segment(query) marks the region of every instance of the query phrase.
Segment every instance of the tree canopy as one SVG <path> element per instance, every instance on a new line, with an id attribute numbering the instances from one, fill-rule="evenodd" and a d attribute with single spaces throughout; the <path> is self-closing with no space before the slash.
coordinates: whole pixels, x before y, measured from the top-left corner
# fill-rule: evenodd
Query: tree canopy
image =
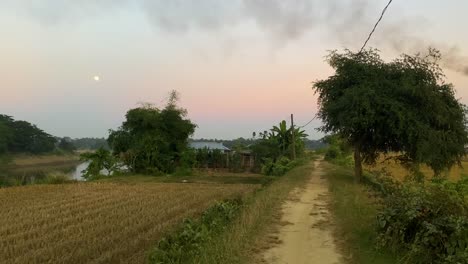
<path id="1" fill-rule="evenodd" d="M 52 136 L 30 123 L 25 121 L 18 121 L 7 115 L 0 115 L 0 154 L 5 153 L 27 153 L 38 154 L 53 151 L 55 148 L 56 139 Z"/>
<path id="2" fill-rule="evenodd" d="M 109 136 L 108 141 L 114 153 L 120 156 L 125 164 L 132 170 L 136 172 L 155 173 L 163 172 L 166 173 L 173 172 L 177 166 L 184 150 L 186 150 L 189 136 L 194 133 L 196 125 L 186 118 L 187 111 L 177 106 L 177 94 L 174 90 L 171 95 L 166 106 L 162 110 L 151 104 L 145 104 L 137 108 L 129 110 L 126 115 L 126 119 L 118 130 L 111 131 Z"/>
<path id="3" fill-rule="evenodd" d="M 335 74 L 326 79 L 315 82 L 313 87 L 318 96 L 319 109 L 318 116 L 324 123 L 320 130 L 327 133 L 336 133 L 343 137 L 354 149 L 356 175 L 358 180 L 362 172 L 361 159 L 368 163 L 374 163 L 380 153 L 397 152 L 400 160 L 406 163 L 417 164 L 424 163 L 430 166 L 437 175 L 445 168 L 448 168 L 459 162 L 464 155 L 464 146 L 468 141 L 465 126 L 466 119 L 463 106 L 455 97 L 453 85 L 445 82 L 445 77 L 438 63 L 442 57 L 437 50 L 429 49 L 428 54 L 404 55 L 390 62 L 384 62 L 376 49 L 369 49 L 359 53 L 354 53 L 348 50 L 342 53 L 331 51 L 327 58 L 328 63 L 335 69 Z"/>
<path id="4" fill-rule="evenodd" d="M 282 156 L 290 158 L 294 156 L 292 153 L 292 145 L 294 144 L 296 152 L 299 156 L 303 154 L 305 147 L 304 141 L 308 135 L 304 131 L 299 128 L 288 128 L 285 120 L 282 120 L 277 126 L 273 126 L 269 131 L 259 132 L 260 138 L 252 145 L 252 149 L 256 156 L 264 158 L 269 158 L 275 160 Z M 293 132 L 294 134 L 294 143 L 293 141 Z"/>

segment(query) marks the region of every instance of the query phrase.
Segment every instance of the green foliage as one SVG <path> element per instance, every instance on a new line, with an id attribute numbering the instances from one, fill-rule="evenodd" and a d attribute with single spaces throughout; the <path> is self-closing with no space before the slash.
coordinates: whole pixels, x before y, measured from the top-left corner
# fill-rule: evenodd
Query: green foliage
<path id="1" fill-rule="evenodd" d="M 11 153 L 26 153 L 39 154 L 53 151 L 55 147 L 55 138 L 33 125 L 25 121 L 15 121 L 12 117 L 4 115 L 0 115 L 0 154 L 8 152 Z"/>
<path id="2" fill-rule="evenodd" d="M 282 120 L 278 126 L 273 126 L 269 133 L 268 131 L 258 133 L 262 137 L 251 146 L 252 153 L 256 159 L 255 169 L 260 169 L 265 175 L 282 175 L 288 170 L 288 166 L 284 165 L 284 158 L 293 158 L 292 151 L 294 144 L 296 151 L 296 156 L 301 158 L 305 153 L 305 146 L 304 141 L 307 136 L 304 131 L 299 128 L 287 128 L 286 121 Z M 293 132 L 295 140 L 293 143 Z"/>
<path id="3" fill-rule="evenodd" d="M 305 164 L 305 162 L 309 159 L 307 158 L 303 158 L 294 160 L 290 160 L 289 158 L 283 156 L 278 159 L 274 162 L 270 159 L 265 159 L 264 163 L 262 166 L 261 173 L 265 175 L 272 176 L 281 176 L 285 174 L 292 169 L 298 166 Z"/>
<path id="4" fill-rule="evenodd" d="M 11 121 L 8 117 L 0 115 L 0 155 L 4 154 L 8 151 L 8 147 L 13 137 L 13 133 L 10 127 L 9 128 L 9 124 Z"/>
<path id="5" fill-rule="evenodd" d="M 235 153 L 231 155 L 230 154 L 229 170 L 232 172 L 237 172 L 235 173 L 243 172 L 244 170 L 244 168 L 242 166 L 241 154 Z"/>
<path id="6" fill-rule="evenodd" d="M 76 149 L 76 148 L 70 139 L 64 138 L 62 138 L 59 142 L 59 143 L 57 147 L 61 150 L 67 153 L 73 153 Z"/>
<path id="7" fill-rule="evenodd" d="M 72 139 L 71 141 L 74 146 L 78 149 L 85 150 L 96 150 L 100 148 L 109 149 L 109 146 L 105 138 L 79 138 L 77 139 Z"/>
<path id="8" fill-rule="evenodd" d="M 236 216 L 241 206 L 241 200 L 229 200 L 231 201 L 219 202 L 205 211 L 199 220 L 190 219 L 186 219 L 181 227 L 177 232 L 162 239 L 151 253 L 149 258 L 150 263 L 159 264 L 175 264 L 190 263 L 190 261 L 201 254 L 202 246 L 214 238 L 226 228 Z"/>
<path id="9" fill-rule="evenodd" d="M 94 152 L 90 152 L 84 153 L 80 155 L 80 159 L 84 161 L 88 161 L 89 163 L 88 167 L 83 171 L 83 178 L 88 179 L 94 179 L 100 176 L 101 172 L 105 171 L 109 175 L 110 175 L 117 170 L 117 163 L 116 159 L 112 156 L 110 151 L 105 149 L 101 148 Z"/>
<path id="10" fill-rule="evenodd" d="M 354 161 L 351 155 L 351 148 L 346 141 L 342 139 L 339 135 L 335 134 L 333 135 L 326 136 L 322 139 L 328 145 L 324 153 L 324 158 L 328 161 L 335 164 L 343 166 L 354 166 Z"/>
<path id="11" fill-rule="evenodd" d="M 304 139 L 305 149 L 309 150 L 313 150 L 316 151 L 324 148 L 328 146 L 327 145 L 324 141 L 320 140 L 316 140 Z"/>
<path id="12" fill-rule="evenodd" d="M 197 153 L 194 149 L 188 148 L 185 150 L 184 150 L 181 156 L 180 161 L 180 167 L 189 168 L 193 168 L 197 166 Z"/>
<path id="13" fill-rule="evenodd" d="M 468 181 L 464 180 L 454 183 L 439 179 L 435 182 L 423 183 L 408 182 L 397 184 L 387 180 L 379 185 L 384 189 L 383 208 L 378 217 L 378 226 L 380 246 L 389 248 L 395 252 L 403 253 L 402 263 L 465 263 L 468 258 L 468 200 Z"/>
<path id="14" fill-rule="evenodd" d="M 227 156 L 228 154 L 223 153 L 223 151 L 216 149 L 211 150 L 207 148 L 204 148 L 202 149 L 193 150 L 194 152 L 195 159 L 193 163 L 194 168 L 195 167 L 202 168 L 226 168 L 227 166 Z"/>
<path id="15" fill-rule="evenodd" d="M 333 51 L 328 55 L 328 62 L 335 70 L 335 74 L 327 79 L 318 81 L 313 86 L 319 97 L 319 116 L 324 124 L 320 131 L 340 134 L 353 147 L 358 158 L 357 169 L 361 167 L 361 158 L 368 163 L 374 163 L 379 153 L 397 152 L 402 154 L 399 160 L 411 163 L 426 163 L 434 170 L 436 174 L 460 161 L 464 154 L 464 146 L 468 141 L 468 136 L 465 127 L 466 120 L 463 106 L 455 97 L 453 86 L 445 82 L 443 73 L 438 64 L 440 57 L 439 52 L 431 49 L 427 55 L 404 55 L 389 63 L 383 61 L 376 50 L 368 49 L 359 54 L 347 50 L 343 54 Z"/>
<path id="16" fill-rule="evenodd" d="M 123 161 L 132 171 L 140 173 L 169 173 L 173 172 L 179 163 L 183 152 L 187 149 L 187 145 L 188 137 L 193 134 L 196 126 L 190 120 L 185 118 L 187 110 L 177 107 L 176 103 L 177 99 L 177 94 L 173 92 L 166 107 L 162 110 L 152 105 L 147 104 L 137 108 L 129 110 L 126 115 L 126 120 L 119 129 L 110 133 L 108 141 L 113 150 L 114 154 L 119 155 Z"/>

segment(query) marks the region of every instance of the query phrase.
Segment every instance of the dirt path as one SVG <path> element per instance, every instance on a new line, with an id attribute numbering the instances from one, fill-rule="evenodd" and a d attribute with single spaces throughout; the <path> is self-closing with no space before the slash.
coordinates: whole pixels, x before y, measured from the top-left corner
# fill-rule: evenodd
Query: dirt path
<path id="1" fill-rule="evenodd" d="M 293 191 L 290 195 L 290 200 L 285 203 L 282 209 L 281 228 L 280 226 L 278 236 L 280 243 L 264 252 L 263 259 L 265 263 L 290 264 L 307 264 L 311 263 L 324 264 L 343 264 L 341 255 L 340 255 L 335 244 L 331 229 L 330 220 L 330 213 L 327 206 L 328 192 L 327 182 L 323 177 L 324 172 L 321 165 L 322 161 L 315 161 L 315 169 L 311 173 L 311 177 L 305 188 Z"/>

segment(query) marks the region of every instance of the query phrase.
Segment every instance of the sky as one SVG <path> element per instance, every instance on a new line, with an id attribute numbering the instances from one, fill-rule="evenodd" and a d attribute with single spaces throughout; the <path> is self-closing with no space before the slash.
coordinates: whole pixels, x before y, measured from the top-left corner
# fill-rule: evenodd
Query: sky
<path id="1" fill-rule="evenodd" d="M 109 129 L 115 129 L 123 122 L 126 111 L 145 101 L 163 106 L 170 90 L 177 90 L 181 96 L 180 105 L 188 110 L 188 117 L 198 125 L 194 137 L 228 139 L 252 136 L 252 132 L 264 131 L 294 113 L 296 125 L 304 125 L 317 114 L 317 99 L 312 89 L 312 82 L 332 76 L 333 71 L 324 60 L 329 50 L 359 50 L 388 0 L 290 0 L 92 0 L 0 0 L 0 113 L 10 115 L 19 120 L 27 120 L 54 136 L 87 137 L 107 137 Z M 410 1 L 394 0 L 368 45 L 380 50 L 385 59 L 390 60 L 402 53 L 424 52 L 429 46 L 440 49 L 444 57 L 441 63 L 449 81 L 453 83 L 461 102 L 468 104 L 468 35 L 465 27 L 468 23 L 468 0 L 416 0 Z M 304 128 L 312 140 L 324 136 L 316 130 L 321 122 L 316 119 Z"/>

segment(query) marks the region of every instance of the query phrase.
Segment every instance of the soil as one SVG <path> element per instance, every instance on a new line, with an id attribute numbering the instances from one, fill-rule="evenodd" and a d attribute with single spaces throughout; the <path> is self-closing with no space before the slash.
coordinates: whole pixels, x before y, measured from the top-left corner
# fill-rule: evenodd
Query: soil
<path id="1" fill-rule="evenodd" d="M 282 215 L 278 227 L 278 233 L 269 235 L 275 238 L 276 242 L 272 242 L 267 250 L 263 252 L 263 263 L 286 264 L 304 264 L 308 263 L 327 264 L 342 264 L 344 259 L 337 248 L 337 244 L 333 236 L 333 223 L 329 208 L 329 194 L 327 182 L 325 178 L 321 159 L 314 162 L 315 168 L 311 173 L 310 179 L 304 188 L 296 189 L 290 194 L 290 199 L 282 206 Z"/>

